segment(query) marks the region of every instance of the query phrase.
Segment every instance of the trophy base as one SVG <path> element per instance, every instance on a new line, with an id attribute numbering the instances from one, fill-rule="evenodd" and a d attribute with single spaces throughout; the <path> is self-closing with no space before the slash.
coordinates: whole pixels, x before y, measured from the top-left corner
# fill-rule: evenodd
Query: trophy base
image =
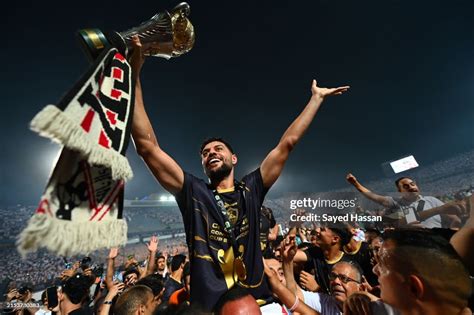
<path id="1" fill-rule="evenodd" d="M 110 46 L 117 48 L 122 55 L 125 56 L 127 55 L 127 47 L 125 42 L 121 35 L 116 32 L 107 32 L 104 34 L 101 30 L 97 29 L 82 29 L 77 32 L 77 36 L 80 42 L 83 49 L 88 57 L 90 61 L 94 61 L 100 54 L 105 47 Z"/>

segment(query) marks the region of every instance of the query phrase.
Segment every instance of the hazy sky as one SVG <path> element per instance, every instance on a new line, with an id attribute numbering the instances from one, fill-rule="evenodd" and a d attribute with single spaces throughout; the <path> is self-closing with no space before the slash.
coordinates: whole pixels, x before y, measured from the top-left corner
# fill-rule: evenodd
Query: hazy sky
<path id="1" fill-rule="evenodd" d="M 190 54 L 171 60 L 148 58 L 142 76 L 146 104 L 161 145 L 186 170 L 198 175 L 202 174 L 198 152 L 201 141 L 208 136 L 220 135 L 232 143 L 239 157 L 238 174 L 242 175 L 258 166 L 268 152 L 275 146 L 285 129 L 304 107 L 310 96 L 311 79 L 317 78 L 321 86 L 351 85 L 347 95 L 327 99 L 304 138 L 293 152 L 284 172 L 273 191 L 315 191 L 344 187 L 346 171 L 352 171 L 365 181 L 383 177 L 380 163 L 412 153 L 424 165 L 473 149 L 474 89 L 474 29 L 472 25 L 474 1 L 351 1 L 310 0 L 305 1 L 206 1 L 189 1 L 197 42 Z M 89 27 L 122 31 L 137 25 L 163 9 L 171 9 L 178 1 L 143 1 L 139 6 L 123 1 L 86 1 L 20 1 L 2 5 L 6 17 L 2 18 L 3 45 L 0 51 L 3 63 L 1 116 L 3 152 L 0 157 L 2 185 L 0 205 L 36 204 L 47 181 L 53 157 L 60 147 L 28 130 L 28 123 L 45 105 L 57 102 L 87 68 L 88 62 L 75 37 L 76 30 Z M 136 176 L 126 187 L 126 198 L 141 197 L 161 189 L 138 158 L 131 143 L 127 153 Z"/>

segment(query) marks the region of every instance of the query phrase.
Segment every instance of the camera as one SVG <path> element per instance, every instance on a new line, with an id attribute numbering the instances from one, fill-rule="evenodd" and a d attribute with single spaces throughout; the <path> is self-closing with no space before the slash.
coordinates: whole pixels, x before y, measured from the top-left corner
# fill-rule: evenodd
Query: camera
<path id="1" fill-rule="evenodd" d="M 80 266 L 82 270 L 84 270 L 88 269 L 90 265 L 92 260 L 91 258 L 86 256 L 87 257 L 85 257 L 81 260 L 81 264 Z"/>
<path id="2" fill-rule="evenodd" d="M 94 265 L 92 268 L 92 274 L 96 276 L 97 277 L 101 277 L 103 275 L 104 271 L 104 267 L 101 265 Z"/>
<path id="3" fill-rule="evenodd" d="M 18 288 L 18 293 L 22 295 L 23 295 L 29 291 L 32 291 L 26 286 L 22 286 L 19 290 Z"/>

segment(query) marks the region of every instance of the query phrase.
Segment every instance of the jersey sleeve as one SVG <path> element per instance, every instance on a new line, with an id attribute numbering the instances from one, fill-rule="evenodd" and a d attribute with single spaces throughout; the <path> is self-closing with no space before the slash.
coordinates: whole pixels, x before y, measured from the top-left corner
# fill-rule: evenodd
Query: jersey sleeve
<path id="1" fill-rule="evenodd" d="M 183 218 L 185 218 L 187 213 L 191 207 L 192 203 L 192 199 L 193 183 L 196 179 L 194 176 L 186 172 L 184 172 L 184 181 L 182 189 L 177 193 L 175 195 L 176 200 L 180 210 L 183 216 Z"/>
<path id="2" fill-rule="evenodd" d="M 244 186 L 245 193 L 251 195 L 256 207 L 260 210 L 266 195 L 268 191 L 263 184 L 263 180 L 261 175 L 260 168 L 259 168 L 254 171 L 243 177 L 241 181 Z"/>

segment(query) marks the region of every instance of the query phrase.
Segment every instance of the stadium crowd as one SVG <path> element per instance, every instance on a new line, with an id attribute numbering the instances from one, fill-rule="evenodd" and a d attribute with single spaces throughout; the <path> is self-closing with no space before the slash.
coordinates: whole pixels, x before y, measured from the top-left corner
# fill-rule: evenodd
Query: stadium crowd
<path id="1" fill-rule="evenodd" d="M 454 201 L 461 208 L 465 225 L 460 229 L 435 228 L 429 229 L 394 225 L 385 221 L 381 225 L 340 223 L 336 224 L 311 224 L 304 222 L 280 222 L 267 207 L 262 208 L 260 248 L 264 254 L 265 279 L 269 284 L 274 296 L 262 302 L 237 283 L 219 298 L 213 310 L 215 314 L 300 314 L 416 314 L 415 310 L 423 314 L 469 314 L 468 304 L 472 308 L 472 274 L 474 267 L 472 252 L 474 229 L 473 213 L 474 197 L 469 189 L 463 189 L 465 194 L 460 202 Z M 16 253 L 2 254 L 2 278 L 12 277 L 6 292 L 3 314 L 137 314 L 211 314 L 199 307 L 198 303 L 190 304 L 191 276 L 187 247 L 183 237 L 160 240 L 154 234 L 146 243 L 132 244 L 120 249 L 114 248 L 107 252 L 99 251 L 92 254 L 92 260 L 85 257 L 53 258 L 43 251 L 29 255 L 27 260 L 18 265 L 13 263 Z M 36 301 L 32 297 L 33 291 L 44 290 L 40 299 Z M 57 297 L 52 297 L 44 285 L 51 286 L 58 293 Z M 305 212 L 298 208 L 300 214 Z"/>
<path id="2" fill-rule="evenodd" d="M 311 96 L 306 106 L 285 131 L 277 144 L 267 155 L 257 169 L 246 175 L 239 181 L 234 178 L 234 169 L 238 160 L 231 145 L 222 138 L 209 138 L 202 143 L 200 151 L 201 163 L 209 181 L 205 181 L 186 172 L 161 148 L 145 109 L 139 74 L 143 61 L 142 47 L 138 36 L 133 36 L 133 51 L 130 61 L 135 88 L 135 102 L 132 129 L 132 135 L 137 151 L 162 187 L 174 196 L 182 215 L 187 247 L 175 243 L 169 248 L 154 234 L 145 244 L 133 245 L 136 253 L 123 255 L 124 249 L 110 248 L 106 255 L 93 260 L 88 257 L 68 259 L 68 267 L 56 275 L 57 285 L 42 292 L 41 303 L 32 299 L 33 288 L 23 285 L 8 289 L 3 313 L 18 314 L 146 314 L 288 314 L 322 315 L 343 314 L 464 315 L 472 313 L 472 275 L 474 271 L 474 200 L 470 187 L 461 187 L 467 192 L 446 203 L 431 195 L 435 190 L 417 183 L 413 177 L 401 177 L 395 181 L 397 195 L 389 195 L 348 172 L 346 179 L 351 186 L 351 194 L 377 205 L 375 211 L 356 204 L 345 209 L 353 214 L 374 211 L 383 219 L 362 224 L 330 215 L 330 220 L 305 220 L 306 209 L 294 209 L 297 218 L 283 227 L 269 205 L 263 206 L 266 195 L 280 175 L 291 152 L 305 133 L 325 98 L 344 94 L 350 87 L 321 88 L 314 79 L 311 86 Z M 437 195 L 455 192 L 444 189 Z"/>

